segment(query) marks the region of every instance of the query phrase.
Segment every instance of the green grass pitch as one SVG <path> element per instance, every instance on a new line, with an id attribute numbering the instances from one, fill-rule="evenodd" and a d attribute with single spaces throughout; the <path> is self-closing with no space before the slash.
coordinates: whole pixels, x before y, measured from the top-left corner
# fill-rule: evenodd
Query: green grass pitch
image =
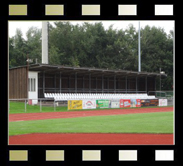
<path id="1" fill-rule="evenodd" d="M 152 113 L 132 114 L 120 115 L 102 116 L 82 117 L 72 118 L 54 119 L 25 121 L 9 122 L 9 136 L 16 135 L 32 133 L 173 133 L 173 112 L 159 112 L 157 113 Z"/>

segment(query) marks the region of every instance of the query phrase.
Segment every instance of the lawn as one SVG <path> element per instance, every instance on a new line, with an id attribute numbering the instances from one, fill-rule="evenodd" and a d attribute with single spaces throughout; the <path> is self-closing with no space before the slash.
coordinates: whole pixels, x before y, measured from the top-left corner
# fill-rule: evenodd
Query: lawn
<path id="1" fill-rule="evenodd" d="M 23 121 L 9 122 L 9 135 L 16 135 L 32 133 L 173 133 L 173 112 L 159 112 L 158 113 L 154 113 L 132 114 L 121 115 L 103 116 L 97 116 L 87 117 L 54 119 L 41 120 L 27 121 Z"/>

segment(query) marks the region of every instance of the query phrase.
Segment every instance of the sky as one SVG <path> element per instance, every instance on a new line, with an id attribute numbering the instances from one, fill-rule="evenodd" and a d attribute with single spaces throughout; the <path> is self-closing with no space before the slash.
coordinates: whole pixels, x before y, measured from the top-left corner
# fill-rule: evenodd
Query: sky
<path id="1" fill-rule="evenodd" d="M 17 28 L 21 29 L 21 31 L 23 32 L 23 36 L 26 40 L 26 33 L 29 28 L 33 26 L 41 29 L 42 25 L 42 21 L 9 21 L 9 37 L 10 37 L 14 36 Z M 127 28 L 129 24 L 133 24 L 133 25 L 138 31 L 139 21 L 119 21 L 114 20 L 116 21 L 89 21 L 85 20 L 87 21 L 70 21 L 70 23 L 75 25 L 76 24 L 81 24 L 84 22 L 94 23 L 97 22 L 102 22 L 104 26 L 105 29 L 108 29 L 111 24 L 113 24 L 113 29 L 117 29 L 117 30 L 121 29 L 125 29 Z M 140 25 L 142 29 L 143 28 L 147 25 L 148 25 L 151 27 L 153 26 L 163 28 L 168 35 L 170 31 L 170 30 L 174 30 L 174 21 L 164 20 L 166 21 L 161 20 L 159 21 L 140 21 Z M 48 21 L 53 25 L 54 25 L 54 21 Z"/>

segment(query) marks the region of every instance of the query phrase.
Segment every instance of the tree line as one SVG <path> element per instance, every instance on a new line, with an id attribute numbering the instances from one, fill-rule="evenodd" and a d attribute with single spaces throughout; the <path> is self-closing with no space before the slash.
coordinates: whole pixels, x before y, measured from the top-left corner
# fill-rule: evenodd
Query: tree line
<path id="1" fill-rule="evenodd" d="M 48 30 L 49 64 L 53 64 L 69 66 L 84 67 L 90 67 L 116 69 L 138 71 L 138 32 L 133 25 L 130 24 L 125 30 L 121 29 L 114 29 L 112 25 L 106 30 L 101 22 L 93 24 L 85 22 L 81 25 L 74 25 L 69 22 L 55 22 L 54 26 L 48 23 Z M 162 80 L 162 88 L 160 89 L 172 90 L 173 80 L 173 31 L 170 31 L 168 35 L 162 28 L 153 27 L 147 26 L 141 29 L 141 71 L 154 72 L 159 73 L 160 67 L 168 75 L 167 78 Z M 9 68 L 26 64 L 27 57 L 33 59 L 33 63 L 41 63 L 41 42 L 41 29 L 33 27 L 28 29 L 25 40 L 21 30 L 17 28 L 15 36 L 9 38 Z"/>

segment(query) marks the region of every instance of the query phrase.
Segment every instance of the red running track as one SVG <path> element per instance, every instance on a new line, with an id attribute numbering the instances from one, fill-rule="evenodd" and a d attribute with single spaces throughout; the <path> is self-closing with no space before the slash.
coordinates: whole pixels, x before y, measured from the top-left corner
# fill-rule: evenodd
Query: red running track
<path id="1" fill-rule="evenodd" d="M 50 134 L 41 134 L 37 133 L 39 134 L 27 134 L 23 135 L 11 136 L 9 138 L 9 145 L 173 145 L 173 134 L 91 134 L 93 133 L 87 134 L 80 134 L 82 133 L 74 134 L 54 134 L 56 133 Z"/>
<path id="2" fill-rule="evenodd" d="M 23 135 L 9 136 L 9 145 L 173 145 L 173 134 L 123 134 L 125 133 L 119 134 L 106 134 L 86 133 L 84 134 L 80 133 L 74 134 L 60 133 L 54 134 L 56 133 L 46 133 L 48 134 L 42 133 L 36 133 L 34 134 L 27 134 Z M 173 107 L 162 107 L 160 108 L 147 108 L 129 109 L 125 109 L 103 110 L 81 111 L 56 112 L 44 113 L 32 113 L 10 114 L 9 117 L 9 122 L 14 121 L 40 120 L 46 119 L 63 118 L 70 118 L 88 116 L 94 116 L 113 115 L 124 114 L 143 113 L 162 112 L 173 111 Z"/>
<path id="3" fill-rule="evenodd" d="M 77 111 L 59 112 L 53 112 L 29 113 L 10 114 L 9 115 L 9 122 L 15 121 L 19 121 L 38 120 L 48 119 L 63 118 L 72 118 L 79 117 L 92 116 L 96 116 L 113 115 L 126 114 L 141 113 L 145 113 L 160 112 L 164 112 L 173 111 L 173 107 L 159 107 L 157 108 L 143 108 L 127 109 L 123 109 L 105 110 L 93 110 L 89 111 L 85 110 L 81 111 Z"/>

